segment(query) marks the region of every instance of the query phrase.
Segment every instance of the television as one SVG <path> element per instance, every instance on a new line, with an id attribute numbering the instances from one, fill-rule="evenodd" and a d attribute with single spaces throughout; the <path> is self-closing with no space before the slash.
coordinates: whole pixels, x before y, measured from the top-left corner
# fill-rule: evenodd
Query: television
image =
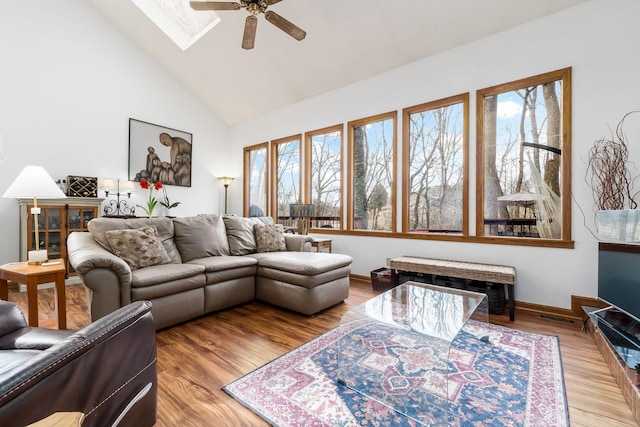
<path id="1" fill-rule="evenodd" d="M 640 322 L 640 244 L 624 244 L 599 242 L 598 274 L 598 298 L 633 317 Z"/>
<path id="2" fill-rule="evenodd" d="M 609 243 L 601 242 L 599 246 L 598 275 L 598 297 L 611 307 L 593 311 L 590 314 L 595 317 L 597 325 L 624 362 L 636 372 L 640 372 L 640 245 Z"/>

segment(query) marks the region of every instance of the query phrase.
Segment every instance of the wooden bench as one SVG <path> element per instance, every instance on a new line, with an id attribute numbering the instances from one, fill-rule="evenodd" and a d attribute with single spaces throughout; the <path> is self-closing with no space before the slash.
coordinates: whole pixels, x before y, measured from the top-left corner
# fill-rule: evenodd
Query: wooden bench
<path id="1" fill-rule="evenodd" d="M 507 289 L 507 295 L 509 302 L 509 312 L 510 320 L 514 321 L 515 309 L 514 288 L 516 277 L 516 271 L 514 267 L 457 261 L 445 260 L 408 256 L 402 256 L 390 260 L 389 265 L 392 271 L 392 281 L 394 285 L 399 285 L 399 276 L 398 272 L 404 271 L 473 280 L 503 284 Z"/>

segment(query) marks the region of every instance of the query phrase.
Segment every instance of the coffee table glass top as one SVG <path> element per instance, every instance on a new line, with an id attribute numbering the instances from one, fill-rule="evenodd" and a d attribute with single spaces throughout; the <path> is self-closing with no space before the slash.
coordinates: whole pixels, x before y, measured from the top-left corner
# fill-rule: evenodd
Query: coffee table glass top
<path id="1" fill-rule="evenodd" d="M 448 405 L 454 384 L 449 384 L 448 378 L 451 344 L 470 320 L 488 322 L 488 302 L 485 294 L 412 282 L 406 282 L 348 311 L 342 318 L 341 325 L 348 326 L 348 332 L 338 341 L 337 356 L 337 382 L 367 397 L 390 407 L 423 425 L 448 425 Z"/>

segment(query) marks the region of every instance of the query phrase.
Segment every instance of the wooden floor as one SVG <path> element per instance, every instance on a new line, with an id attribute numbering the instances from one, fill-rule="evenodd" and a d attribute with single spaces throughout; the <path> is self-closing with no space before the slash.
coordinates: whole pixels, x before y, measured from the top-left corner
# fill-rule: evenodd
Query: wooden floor
<path id="1" fill-rule="evenodd" d="M 370 286 L 352 282 L 350 297 L 346 301 L 313 317 L 307 317 L 256 302 L 210 315 L 157 333 L 159 386 L 158 419 L 156 426 L 263 426 L 267 424 L 221 390 L 222 386 L 255 369 L 337 325 L 343 313 L 375 295 Z M 516 311 L 516 322 L 510 322 L 507 316 L 491 316 L 491 322 L 526 331 L 559 336 L 560 342 L 571 425 L 575 427 L 588 426 L 637 426 L 627 404 L 591 338 L 580 330 L 580 325 L 544 318 Z M 89 324 L 89 318 L 83 284 L 67 286 L 68 324 L 70 328 L 79 328 Z M 41 289 L 39 293 L 40 326 L 56 328 L 52 289 Z M 26 295 L 13 289 L 8 299 L 17 303 L 26 312 Z"/>

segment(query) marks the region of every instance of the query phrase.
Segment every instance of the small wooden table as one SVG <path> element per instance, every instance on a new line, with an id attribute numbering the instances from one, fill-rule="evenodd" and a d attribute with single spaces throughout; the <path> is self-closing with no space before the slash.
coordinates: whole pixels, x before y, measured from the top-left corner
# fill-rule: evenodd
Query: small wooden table
<path id="1" fill-rule="evenodd" d="M 51 260 L 60 264 L 47 266 L 29 265 L 25 262 L 20 263 L 6 264 L 0 267 L 0 299 L 8 300 L 8 281 L 27 285 L 28 312 L 28 324 L 33 327 L 38 327 L 37 285 L 41 284 L 55 282 L 55 304 L 58 315 L 58 329 L 66 329 L 66 306 L 65 283 L 65 266 L 62 259 Z"/>
<path id="2" fill-rule="evenodd" d="M 332 240 L 330 239 L 315 239 L 315 237 L 311 244 L 314 248 L 315 247 L 317 252 L 320 252 L 322 248 L 323 249 L 328 249 L 328 253 L 332 253 Z"/>

